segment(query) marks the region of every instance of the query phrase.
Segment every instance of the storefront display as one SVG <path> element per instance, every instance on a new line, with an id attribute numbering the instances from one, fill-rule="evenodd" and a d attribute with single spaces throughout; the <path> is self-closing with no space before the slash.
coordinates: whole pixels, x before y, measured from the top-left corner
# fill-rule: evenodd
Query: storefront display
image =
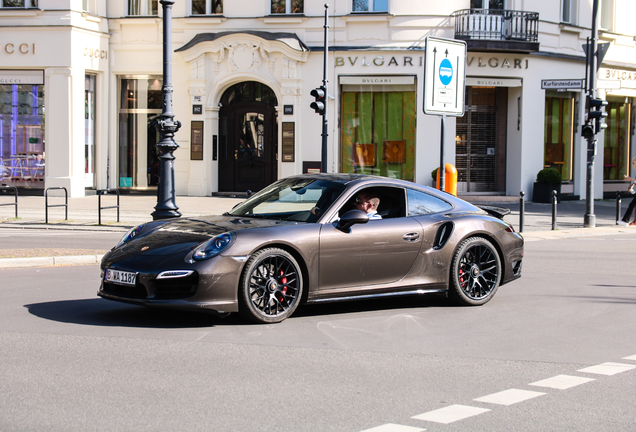
<path id="1" fill-rule="evenodd" d="M 416 117 L 416 96 L 414 83 L 409 85 L 363 85 L 347 84 L 342 86 L 342 99 L 341 162 L 342 172 L 371 174 L 414 181 Z"/>
<path id="2" fill-rule="evenodd" d="M 2 185 L 25 187 L 44 188 L 45 151 L 44 144 L 44 89 L 42 71 L 0 71 L 7 74 L 17 77 L 12 80 L 21 84 L 0 84 L 0 172 Z"/>
<path id="3" fill-rule="evenodd" d="M 631 109 L 631 104 L 625 100 L 628 98 L 619 98 L 610 96 L 608 99 L 608 104 L 605 109 L 608 115 L 606 119 L 607 128 L 605 129 L 604 144 L 604 156 L 603 160 L 604 166 L 603 175 L 604 180 L 619 180 L 623 181 L 625 175 L 630 175 L 629 162 L 631 158 L 630 155 Z"/>
<path id="4" fill-rule="evenodd" d="M 561 174 L 562 180 L 566 182 L 572 180 L 572 159 L 574 139 L 574 106 L 575 102 L 572 94 L 568 92 L 557 93 L 556 91 L 546 90 L 544 135 L 545 139 L 544 164 L 544 168 L 556 168 Z"/>

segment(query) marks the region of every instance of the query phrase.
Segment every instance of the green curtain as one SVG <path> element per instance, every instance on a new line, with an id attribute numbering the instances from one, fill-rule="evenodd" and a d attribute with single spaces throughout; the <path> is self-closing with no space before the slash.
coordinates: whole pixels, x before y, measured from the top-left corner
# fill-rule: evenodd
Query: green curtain
<path id="1" fill-rule="evenodd" d="M 341 161 L 341 172 L 371 174 L 414 181 L 415 149 L 415 119 L 416 99 L 415 92 L 343 92 L 342 98 Z M 385 141 L 404 141 L 405 151 L 405 160 L 398 162 L 383 162 L 384 149 Z M 356 144 L 373 144 L 375 148 L 375 164 L 371 166 L 357 166 L 355 152 Z"/>

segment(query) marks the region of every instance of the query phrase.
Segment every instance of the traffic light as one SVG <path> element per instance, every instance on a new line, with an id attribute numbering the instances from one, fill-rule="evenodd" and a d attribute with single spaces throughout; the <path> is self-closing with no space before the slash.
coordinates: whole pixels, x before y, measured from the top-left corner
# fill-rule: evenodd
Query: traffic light
<path id="1" fill-rule="evenodd" d="M 609 103 L 605 100 L 591 97 L 588 94 L 587 99 L 588 120 L 594 122 L 594 133 L 596 134 L 600 132 L 607 127 L 607 126 L 604 120 L 608 115 L 605 111 L 600 111 L 604 107 Z"/>
<path id="2" fill-rule="evenodd" d="M 594 135 L 594 128 L 591 122 L 587 121 L 583 126 L 582 128 L 582 132 L 581 133 L 584 138 L 589 139 L 593 137 Z"/>
<path id="3" fill-rule="evenodd" d="M 325 115 L 326 103 L 326 90 L 324 86 L 313 89 L 310 93 L 316 100 L 309 105 L 317 113 L 321 115 Z"/>

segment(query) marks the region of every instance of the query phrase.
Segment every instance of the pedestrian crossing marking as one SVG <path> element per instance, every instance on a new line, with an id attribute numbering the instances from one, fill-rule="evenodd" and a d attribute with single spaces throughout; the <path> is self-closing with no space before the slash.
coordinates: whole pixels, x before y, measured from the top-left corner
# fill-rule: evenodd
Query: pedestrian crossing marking
<path id="1" fill-rule="evenodd" d="M 361 431 L 362 432 L 421 432 L 427 430 L 425 429 L 403 425 L 388 423 L 390 424 L 386 424 Z"/>
<path id="2" fill-rule="evenodd" d="M 455 404 L 447 407 L 442 408 L 414 416 L 411 418 L 415 419 L 434 422 L 438 423 L 447 424 L 467 418 L 490 411 L 490 409 Z"/>
<path id="3" fill-rule="evenodd" d="M 551 388 L 558 389 L 562 390 L 567 389 L 595 380 L 596 379 L 590 378 L 573 376 L 565 375 L 559 375 L 554 377 L 542 380 L 528 384 L 534 386 Z"/>
<path id="4" fill-rule="evenodd" d="M 515 389 L 507 390 L 489 395 L 475 399 L 475 401 L 490 403 L 507 406 L 540 396 L 547 394 L 545 393 Z"/>
<path id="5" fill-rule="evenodd" d="M 625 364 L 619 363 L 607 362 L 602 364 L 589 367 L 577 370 L 579 372 L 583 372 L 595 374 L 606 375 L 610 376 L 627 371 L 634 369 L 636 369 L 636 365 Z"/>
<path id="6" fill-rule="evenodd" d="M 625 357 L 622 359 L 628 360 L 632 360 L 636 361 L 636 355 L 632 355 L 634 356 Z"/>

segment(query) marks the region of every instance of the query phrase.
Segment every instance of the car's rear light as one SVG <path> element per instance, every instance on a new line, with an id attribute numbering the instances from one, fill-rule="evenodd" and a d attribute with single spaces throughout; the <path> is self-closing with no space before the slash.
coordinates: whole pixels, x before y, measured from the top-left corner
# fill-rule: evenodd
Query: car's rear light
<path id="1" fill-rule="evenodd" d="M 508 227 L 506 229 L 507 232 L 514 233 L 515 231 L 513 226 L 512 225 L 508 225 Z"/>

